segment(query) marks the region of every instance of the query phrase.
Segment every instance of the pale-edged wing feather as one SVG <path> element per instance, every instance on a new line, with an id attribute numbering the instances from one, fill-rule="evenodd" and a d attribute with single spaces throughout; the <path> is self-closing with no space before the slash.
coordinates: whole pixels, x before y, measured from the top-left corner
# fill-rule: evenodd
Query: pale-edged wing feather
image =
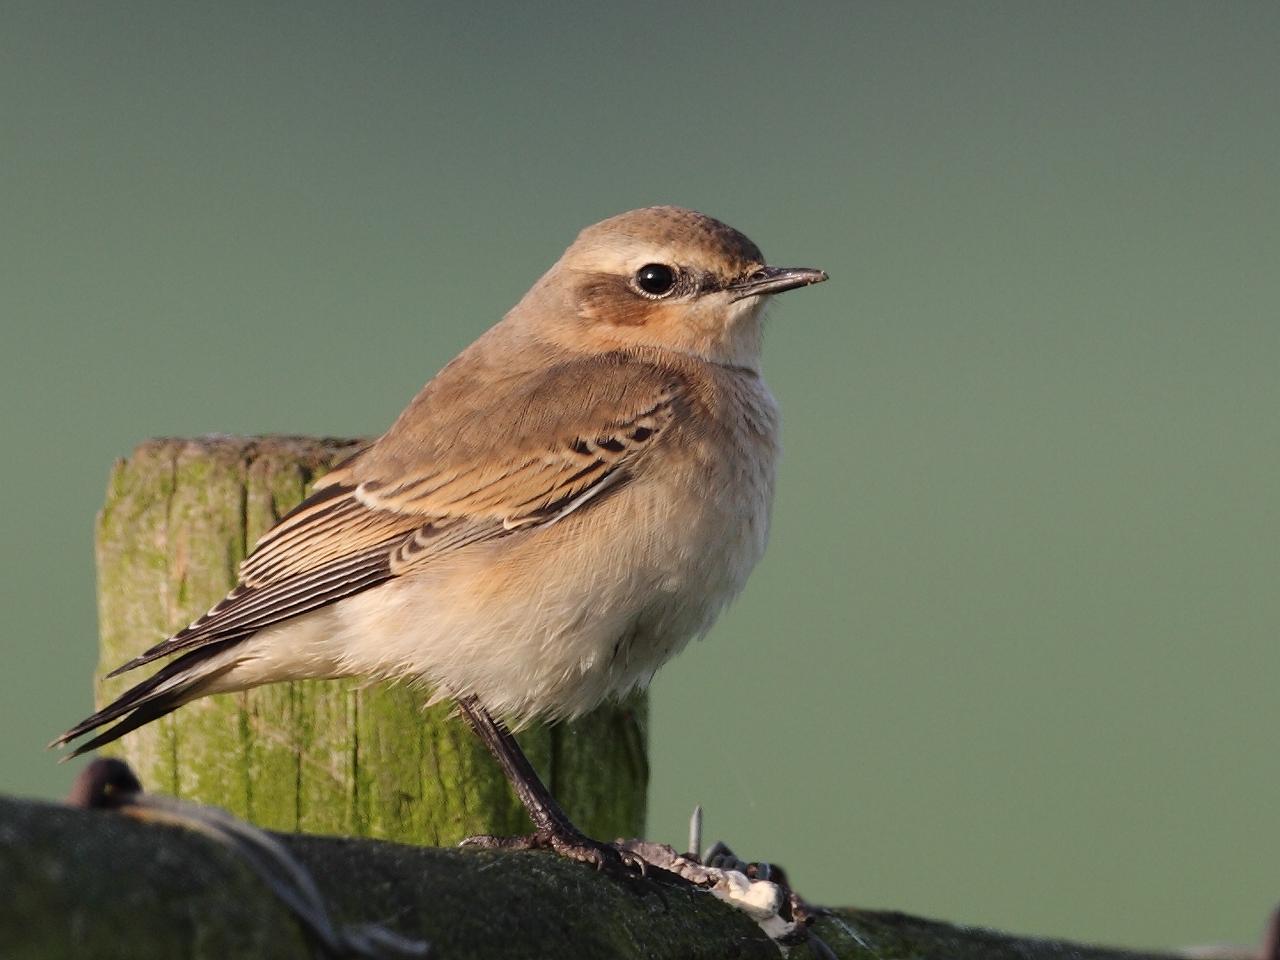
<path id="1" fill-rule="evenodd" d="M 240 584 L 211 610 L 183 630 L 123 665 L 114 674 L 199 646 L 241 639 L 262 629 L 378 585 L 429 563 L 440 554 L 556 521 L 627 478 L 630 469 L 670 429 L 684 407 L 684 383 L 670 369 L 599 356 L 560 365 L 519 388 L 496 394 L 483 410 L 451 423 L 446 415 L 437 416 L 430 442 L 413 449 L 414 435 L 431 426 L 431 383 L 414 403 L 421 408 L 410 427 L 399 421 L 387 434 L 323 478 L 311 495 L 262 536 L 240 569 Z"/>
<path id="2" fill-rule="evenodd" d="M 673 416 L 670 399 L 663 398 L 646 408 L 562 440 L 552 449 L 520 454 L 501 462 L 482 462 L 461 467 L 432 465 L 392 486 L 372 479 L 356 487 L 356 498 L 374 510 L 409 511 L 443 517 L 496 520 L 509 530 L 554 519 L 594 490 L 604 490 L 607 479 L 618 474 L 653 442 Z"/>

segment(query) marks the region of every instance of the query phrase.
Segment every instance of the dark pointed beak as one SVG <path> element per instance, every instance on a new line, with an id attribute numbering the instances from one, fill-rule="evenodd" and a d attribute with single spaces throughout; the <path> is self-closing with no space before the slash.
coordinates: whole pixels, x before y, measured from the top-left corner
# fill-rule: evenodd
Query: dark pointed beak
<path id="1" fill-rule="evenodd" d="M 766 294 L 772 294 L 822 282 L 828 279 L 827 273 L 821 270 L 812 268 L 764 266 L 760 268 L 727 288 L 732 293 L 731 302 L 748 297 Z"/>

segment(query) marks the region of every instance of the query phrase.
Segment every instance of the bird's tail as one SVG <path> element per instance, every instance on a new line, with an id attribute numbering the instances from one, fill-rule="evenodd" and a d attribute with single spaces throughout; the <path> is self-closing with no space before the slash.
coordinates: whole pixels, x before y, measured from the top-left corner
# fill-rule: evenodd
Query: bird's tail
<path id="1" fill-rule="evenodd" d="M 49 747 L 61 746 L 113 721 L 120 721 L 96 736 L 78 745 L 65 759 L 69 759 L 100 747 L 202 695 L 215 680 L 235 665 L 236 659 L 216 656 L 236 642 L 236 638 L 208 644 L 179 657 L 151 676 L 128 689 L 112 702 L 77 724 L 53 741 Z"/>

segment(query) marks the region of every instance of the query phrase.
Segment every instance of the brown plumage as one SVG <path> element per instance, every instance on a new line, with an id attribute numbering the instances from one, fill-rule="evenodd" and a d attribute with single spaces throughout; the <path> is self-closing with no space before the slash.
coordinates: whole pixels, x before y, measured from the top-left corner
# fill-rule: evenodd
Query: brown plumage
<path id="1" fill-rule="evenodd" d="M 165 667 L 59 738 L 64 743 L 116 720 L 118 724 L 78 747 L 89 750 L 196 697 L 280 680 L 357 674 L 411 680 L 468 705 L 468 718 L 494 713 L 512 721 L 573 715 L 648 682 L 659 665 L 707 627 L 740 588 L 765 547 L 777 449 L 775 405 L 760 376 L 761 306 L 767 295 L 826 279 L 818 270 L 769 268 L 752 241 L 717 220 L 680 208 L 658 207 L 627 213 L 588 228 L 510 313 L 429 381 L 385 434 L 323 479 L 309 498 L 264 535 L 242 566 L 239 586 L 205 616 L 122 667 L 121 671 L 176 655 Z"/>

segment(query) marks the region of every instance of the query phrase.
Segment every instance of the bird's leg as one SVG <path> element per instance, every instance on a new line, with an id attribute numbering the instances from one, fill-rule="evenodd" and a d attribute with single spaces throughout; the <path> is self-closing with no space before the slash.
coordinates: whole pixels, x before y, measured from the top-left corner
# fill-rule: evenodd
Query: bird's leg
<path id="1" fill-rule="evenodd" d="M 607 863 L 623 863 L 644 872 L 647 865 L 643 858 L 630 850 L 588 838 L 573 824 L 545 785 L 511 733 L 488 713 L 472 696 L 457 701 L 461 713 L 499 764 L 534 825 L 534 833 L 527 837 L 504 837 L 482 836 L 467 838 L 462 844 L 487 848 L 515 849 L 550 848 L 563 856 L 600 867 Z"/>
<path id="2" fill-rule="evenodd" d="M 578 833 L 539 776 L 511 733 L 490 715 L 471 697 L 458 702 L 460 710 L 472 728 L 499 764 L 538 831 L 546 830 L 564 834 Z"/>

